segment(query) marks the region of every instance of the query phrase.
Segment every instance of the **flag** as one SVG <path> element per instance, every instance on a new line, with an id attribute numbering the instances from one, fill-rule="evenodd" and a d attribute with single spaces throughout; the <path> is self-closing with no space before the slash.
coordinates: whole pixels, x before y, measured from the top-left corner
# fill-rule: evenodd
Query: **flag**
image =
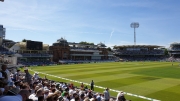
<path id="1" fill-rule="evenodd" d="M 0 0 L 2 2 L 4 2 L 4 0 Z"/>

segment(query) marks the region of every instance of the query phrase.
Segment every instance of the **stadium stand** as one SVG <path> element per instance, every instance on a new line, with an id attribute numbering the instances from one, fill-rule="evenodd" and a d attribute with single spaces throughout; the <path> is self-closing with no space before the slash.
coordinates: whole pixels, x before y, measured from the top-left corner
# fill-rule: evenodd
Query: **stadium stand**
<path id="1" fill-rule="evenodd" d="M 171 46 L 168 48 L 169 55 L 174 58 L 180 58 L 180 43 L 175 42 L 169 45 Z"/>
<path id="2" fill-rule="evenodd" d="M 163 59 L 164 57 L 164 50 L 160 48 L 162 48 L 162 46 L 150 45 L 124 45 L 122 46 L 114 46 L 114 56 L 115 54 L 118 58 L 119 57 L 120 60 L 127 61 L 158 61 Z"/>
<path id="3" fill-rule="evenodd" d="M 49 45 L 45 44 L 43 44 L 43 42 L 36 41 L 26 40 L 24 41 L 26 42 L 20 42 L 16 43 L 10 48 L 9 49 L 9 50 L 14 51 L 15 55 L 17 58 L 17 64 L 20 64 L 26 66 L 38 66 L 47 65 L 51 65 L 56 64 L 52 61 L 52 57 L 53 57 L 50 51 L 49 50 Z"/>

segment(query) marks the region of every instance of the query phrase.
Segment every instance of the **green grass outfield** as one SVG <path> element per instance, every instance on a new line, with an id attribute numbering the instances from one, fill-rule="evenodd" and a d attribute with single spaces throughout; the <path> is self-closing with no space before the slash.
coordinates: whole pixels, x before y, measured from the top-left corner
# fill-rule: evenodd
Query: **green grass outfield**
<path id="1" fill-rule="evenodd" d="M 100 63 L 80 64 L 62 65 L 52 66 L 48 66 L 28 67 L 30 68 L 34 71 L 36 71 L 49 74 L 60 77 L 67 78 L 73 80 L 75 80 L 89 84 L 93 79 L 95 83 L 95 85 L 103 87 L 108 87 L 111 89 L 127 92 L 133 94 L 141 95 L 142 96 L 159 100 L 164 101 L 179 101 L 180 99 L 180 68 L 179 63 L 174 63 L 173 67 L 170 62 L 116 62 L 110 62 L 108 63 Z M 138 97 L 127 95 L 125 95 L 127 99 L 131 99 L 133 101 L 149 101 Z M 70 81 L 59 78 L 47 75 L 47 78 L 52 79 L 56 81 L 59 81 L 72 82 Z M 102 93 L 105 89 L 95 88 L 95 91 Z M 118 92 L 110 91 L 111 96 L 116 96 Z M 80 84 L 76 82 L 73 83 L 77 86 L 80 86 Z M 45 77 L 43 76 L 45 75 L 40 73 L 40 76 Z M 33 73 L 32 70 L 31 73 Z"/>

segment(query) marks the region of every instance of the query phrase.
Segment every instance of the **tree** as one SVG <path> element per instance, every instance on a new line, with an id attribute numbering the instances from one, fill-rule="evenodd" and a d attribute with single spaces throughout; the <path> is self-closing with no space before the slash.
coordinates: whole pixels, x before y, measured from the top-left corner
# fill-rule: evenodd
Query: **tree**
<path id="1" fill-rule="evenodd" d="M 167 48 L 164 49 L 164 54 L 165 56 L 169 55 L 168 52 Z"/>
<path id="2" fill-rule="evenodd" d="M 94 45 L 94 43 L 86 42 L 87 41 L 83 41 L 79 42 L 79 44 L 90 45 Z"/>
<path id="3" fill-rule="evenodd" d="M 107 49 L 108 51 L 112 51 L 112 50 L 109 46 Z"/>
<path id="4" fill-rule="evenodd" d="M 22 42 L 26 42 L 28 40 L 24 39 L 23 38 Z"/>

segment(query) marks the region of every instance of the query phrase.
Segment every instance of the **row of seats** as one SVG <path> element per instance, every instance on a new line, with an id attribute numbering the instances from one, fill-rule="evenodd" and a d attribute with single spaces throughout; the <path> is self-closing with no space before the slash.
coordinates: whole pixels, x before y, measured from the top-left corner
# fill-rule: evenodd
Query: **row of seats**
<path id="1" fill-rule="evenodd" d="M 47 53 L 42 54 L 38 53 L 21 53 L 22 56 L 30 56 L 28 57 L 34 56 L 38 57 L 39 55 L 39 57 L 44 56 L 50 56 L 50 54 L 45 54 Z"/>
<path id="2" fill-rule="evenodd" d="M 37 66 L 47 65 L 56 64 L 54 62 L 48 61 L 18 61 L 18 64 L 21 64 L 27 66 L 32 66 L 36 65 Z"/>

